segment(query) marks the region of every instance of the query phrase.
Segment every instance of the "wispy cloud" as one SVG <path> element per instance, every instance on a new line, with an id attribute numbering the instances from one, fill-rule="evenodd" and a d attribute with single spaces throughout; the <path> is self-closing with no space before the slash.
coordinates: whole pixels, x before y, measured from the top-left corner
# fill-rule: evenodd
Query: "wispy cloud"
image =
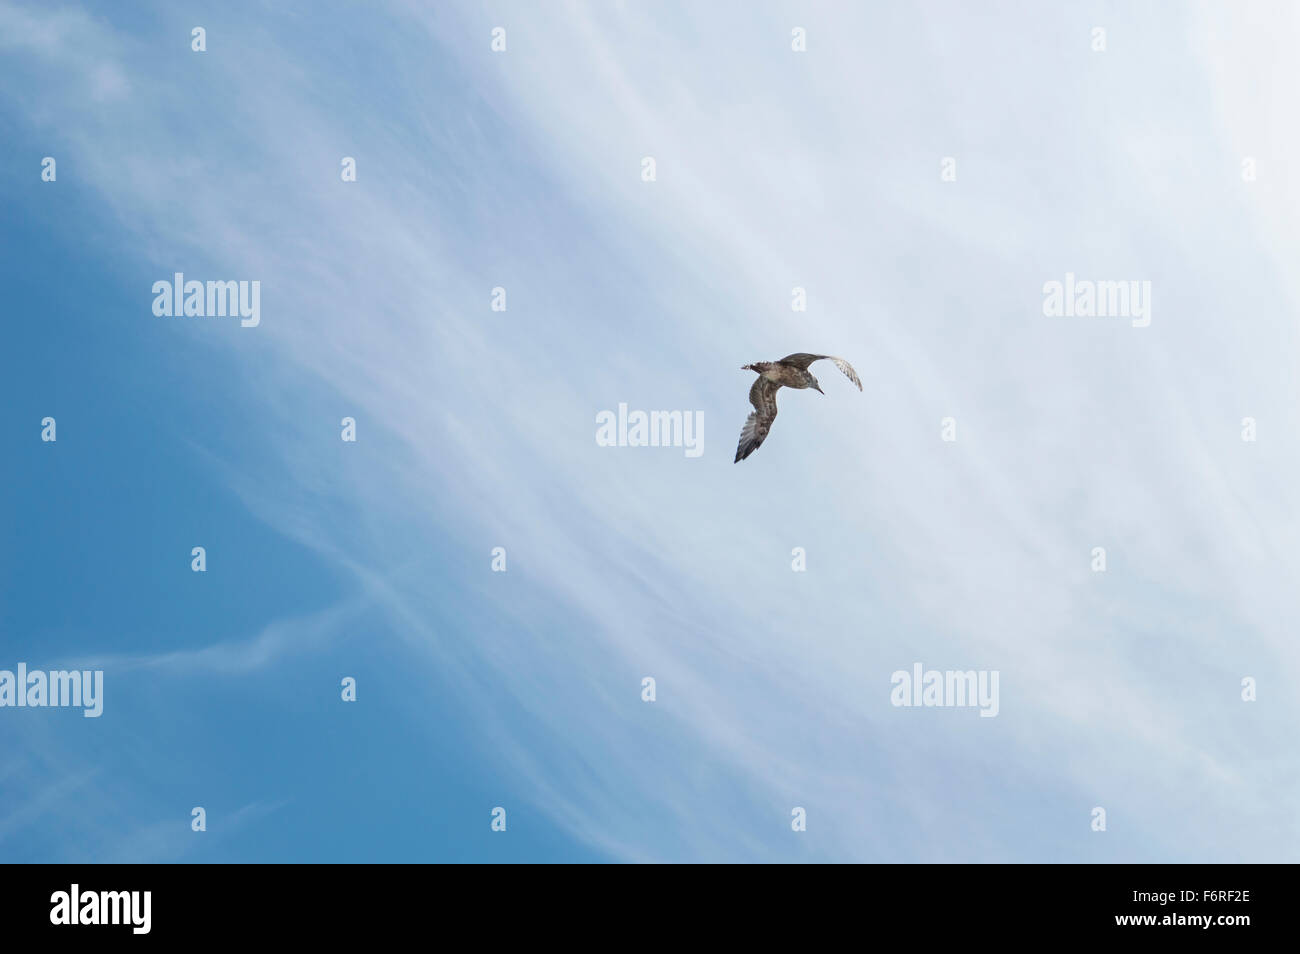
<path id="1" fill-rule="evenodd" d="M 229 640 L 211 645 L 160 652 L 132 654 L 79 655 L 62 660 L 52 668 L 103 670 L 115 676 L 137 670 L 160 670 L 180 675 L 198 673 L 234 676 L 260 671 L 287 659 L 296 659 L 326 650 L 339 638 L 347 635 L 346 625 L 358 616 L 360 605 L 354 602 L 339 605 L 320 612 L 271 622 L 253 637 L 242 640 Z"/>

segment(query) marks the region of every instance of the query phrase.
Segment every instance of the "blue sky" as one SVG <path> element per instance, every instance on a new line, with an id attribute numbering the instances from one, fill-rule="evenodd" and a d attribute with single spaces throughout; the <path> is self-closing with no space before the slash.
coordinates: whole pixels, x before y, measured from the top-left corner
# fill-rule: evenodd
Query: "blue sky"
<path id="1" fill-rule="evenodd" d="M 0 270 L 4 283 L 0 668 L 103 668 L 105 712 L 0 708 L 0 859 L 16 861 L 1296 861 L 1297 509 L 1296 152 L 1288 100 L 1297 14 L 1278 4 L 1006 5 L 677 4 L 65 5 L 0 2 Z M 759 453 L 733 466 L 751 375 L 739 365 L 807 350 L 845 355 L 864 379 L 861 394 L 830 367 L 816 369 L 826 393 L 782 392 L 780 417 Z M 890 706 L 891 673 L 917 664 L 1000 672 L 1000 713 Z M 260 280 L 262 323 L 154 317 L 151 286 L 179 271 L 199 280 Z M 1066 276 L 1152 282 L 1152 322 L 1044 316 L 1043 285 Z M 596 445 L 596 414 L 619 406 L 701 412 L 705 452 Z M 208 572 L 190 572 L 191 547 L 207 548 Z M 58 442 L 39 440 L 43 417 L 57 418 Z M 190 831 L 192 807 L 206 807 L 207 832 Z M 507 832 L 489 830 L 493 807 L 507 808 Z M 357 442 L 340 441 L 342 417 L 357 419 Z M 57 181 L 41 182 L 42 157 L 57 158 Z M 342 677 L 357 679 L 357 702 L 340 700 Z M 357 182 L 340 181 L 343 156 L 356 158 Z M 807 809 L 807 831 L 791 831 L 791 807 Z M 491 572 L 492 548 L 506 548 L 507 572 Z M 1258 701 L 1241 701 L 1242 678 L 1257 679 Z"/>

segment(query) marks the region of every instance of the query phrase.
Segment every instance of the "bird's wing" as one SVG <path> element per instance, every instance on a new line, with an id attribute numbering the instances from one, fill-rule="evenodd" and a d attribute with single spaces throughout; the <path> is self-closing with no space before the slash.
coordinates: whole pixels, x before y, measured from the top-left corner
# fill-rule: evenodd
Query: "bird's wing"
<path id="1" fill-rule="evenodd" d="M 792 365 L 801 369 L 806 370 L 812 362 L 828 356 L 805 353 L 795 353 L 782 358 L 779 363 Z"/>
<path id="2" fill-rule="evenodd" d="M 734 462 L 738 462 L 748 457 L 763 443 L 777 414 L 776 393 L 781 386 L 760 376 L 754 383 L 750 390 L 749 399 L 755 410 L 748 416 L 741 433 Z"/>
<path id="3" fill-rule="evenodd" d="M 839 370 L 843 373 L 862 391 L 862 384 L 857 374 L 852 366 L 845 359 L 834 356 L 826 356 L 834 363 Z"/>
<path id="4" fill-rule="evenodd" d="M 817 355 L 805 353 L 796 353 L 783 358 L 779 363 L 791 365 L 806 370 L 813 361 L 824 359 L 829 359 L 833 361 L 839 370 L 845 374 L 861 391 L 862 387 L 861 381 L 852 366 L 844 359 L 839 357 L 826 355 Z"/>

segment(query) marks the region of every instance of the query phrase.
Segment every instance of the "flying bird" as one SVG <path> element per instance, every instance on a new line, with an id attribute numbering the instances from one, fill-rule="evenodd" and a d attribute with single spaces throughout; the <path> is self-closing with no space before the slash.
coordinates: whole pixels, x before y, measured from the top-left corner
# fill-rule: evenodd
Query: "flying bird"
<path id="1" fill-rule="evenodd" d="M 777 414 L 776 393 L 783 386 L 798 389 L 811 388 L 823 393 L 817 380 L 808 370 L 810 363 L 823 359 L 829 359 L 862 391 L 862 385 L 854 369 L 845 359 L 834 356 L 796 353 L 774 362 L 762 362 L 746 365 L 741 369 L 756 371 L 759 376 L 750 389 L 749 400 L 755 409 L 748 417 L 742 430 L 734 463 L 747 458 L 763 443 Z"/>

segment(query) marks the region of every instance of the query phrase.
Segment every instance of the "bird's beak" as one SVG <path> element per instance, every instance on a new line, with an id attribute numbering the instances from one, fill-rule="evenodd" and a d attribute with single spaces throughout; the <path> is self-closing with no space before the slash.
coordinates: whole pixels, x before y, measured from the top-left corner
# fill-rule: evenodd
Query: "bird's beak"
<path id="1" fill-rule="evenodd" d="M 818 392 L 823 394 L 824 396 L 824 392 L 819 386 L 815 388 Z"/>

